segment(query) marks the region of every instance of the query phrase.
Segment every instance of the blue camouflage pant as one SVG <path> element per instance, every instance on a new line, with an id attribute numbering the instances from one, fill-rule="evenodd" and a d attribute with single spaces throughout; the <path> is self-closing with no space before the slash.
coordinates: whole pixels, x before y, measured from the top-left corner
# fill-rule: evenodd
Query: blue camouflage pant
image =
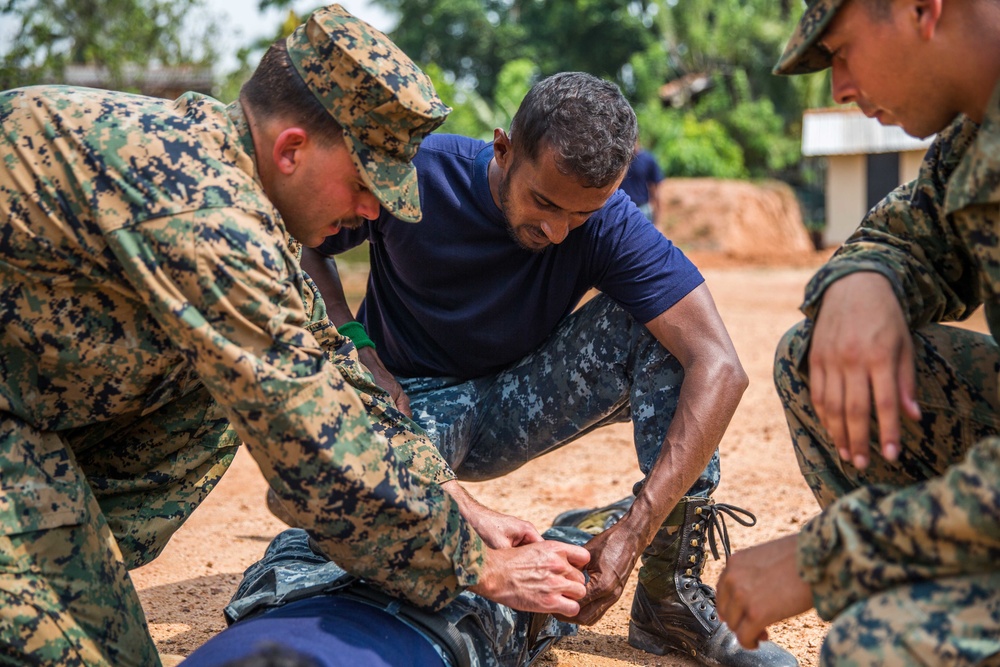
<path id="1" fill-rule="evenodd" d="M 632 421 L 639 469 L 647 475 L 659 454 L 677 406 L 684 373 L 681 364 L 649 331 L 607 296 L 598 295 L 566 318 L 538 349 L 499 373 L 466 381 L 444 377 L 399 378 L 409 397 L 414 419 L 425 429 L 461 480 L 477 481 L 495 478 L 516 470 L 529 461 L 608 424 Z M 719 484 L 720 473 L 718 450 L 687 495 L 708 497 Z"/>
<path id="2" fill-rule="evenodd" d="M 779 344 L 775 362 L 775 383 L 783 404 L 801 471 L 822 508 L 863 486 L 878 485 L 899 489 L 942 476 L 946 470 L 962 461 L 971 447 L 984 438 L 1000 433 L 1000 384 L 1000 352 L 993 337 L 941 324 L 924 327 L 912 334 L 917 377 L 917 399 L 921 409 L 921 421 L 902 420 L 901 454 L 896 462 L 889 462 L 880 454 L 877 420 L 872 416 L 871 464 L 863 471 L 842 460 L 813 410 L 809 389 L 807 358 L 812 324 L 806 320 L 789 331 Z M 822 649 L 821 665 L 863 667 L 906 665 L 1000 665 L 1000 570 L 916 582 L 888 589 L 852 604 L 836 616 Z M 997 507 L 967 507 L 968 513 L 997 513 Z M 958 503 L 955 497 L 934 499 L 936 503 Z M 902 541 L 913 539 L 902 532 L 894 538 Z"/>

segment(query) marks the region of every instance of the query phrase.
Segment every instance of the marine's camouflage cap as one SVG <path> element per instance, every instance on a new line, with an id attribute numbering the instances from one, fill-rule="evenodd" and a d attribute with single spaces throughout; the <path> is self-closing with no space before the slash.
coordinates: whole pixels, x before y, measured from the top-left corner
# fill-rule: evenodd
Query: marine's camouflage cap
<path id="1" fill-rule="evenodd" d="M 782 55 L 773 70 L 774 74 L 788 75 L 809 73 L 829 68 L 831 63 L 829 54 L 816 43 L 820 38 L 832 19 L 847 0 L 806 0 L 806 8 Z"/>
<path id="2" fill-rule="evenodd" d="M 335 4 L 316 11 L 285 40 L 290 60 L 307 85 L 344 130 L 346 144 L 364 182 L 388 211 L 401 220 L 417 222 L 421 216 L 416 172 L 411 162 L 423 138 L 445 121 L 450 109 L 437 96 L 430 79 L 395 45 L 382 33 Z"/>

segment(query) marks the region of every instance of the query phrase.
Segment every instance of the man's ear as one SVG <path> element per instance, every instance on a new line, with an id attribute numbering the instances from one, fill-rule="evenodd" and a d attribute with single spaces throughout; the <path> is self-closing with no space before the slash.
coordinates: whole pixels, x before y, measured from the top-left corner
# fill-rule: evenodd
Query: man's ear
<path id="1" fill-rule="evenodd" d="M 933 37 L 942 13 L 943 0 L 912 0 L 912 10 L 913 16 L 920 38 L 927 41 Z"/>
<path id="2" fill-rule="evenodd" d="M 494 132 L 494 140 L 493 144 L 494 152 L 494 157 L 498 166 L 505 171 L 509 167 L 512 159 L 512 144 L 510 138 L 504 130 L 497 128 Z"/>
<path id="3" fill-rule="evenodd" d="M 297 127 L 291 127 L 282 131 L 275 139 L 272 152 L 272 159 L 278 172 L 287 175 L 292 174 L 301 163 L 303 149 L 308 144 L 309 138 L 305 130 Z"/>

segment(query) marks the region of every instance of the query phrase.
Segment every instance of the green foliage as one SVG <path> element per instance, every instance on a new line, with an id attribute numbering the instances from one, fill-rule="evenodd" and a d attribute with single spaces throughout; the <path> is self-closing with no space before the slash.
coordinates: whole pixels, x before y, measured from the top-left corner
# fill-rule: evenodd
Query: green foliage
<path id="1" fill-rule="evenodd" d="M 714 0 L 710 3 L 654 0 L 372 0 L 398 19 L 390 37 L 428 73 L 443 100 L 454 109 L 440 131 L 490 139 L 494 128 L 506 128 L 525 93 L 536 79 L 560 71 L 581 70 L 618 82 L 637 110 L 644 143 L 651 148 L 668 175 L 766 178 L 780 177 L 799 187 L 817 189 L 816 163 L 800 160 L 801 117 L 804 109 L 831 104 L 827 74 L 780 78 L 769 73 L 798 17 L 791 0 Z M 211 40 L 218 28 L 210 22 L 192 23 L 190 13 L 202 10 L 206 0 L 0 0 L 0 16 L 12 17 L 21 24 L 13 44 L 0 58 L 0 88 L 55 79 L 68 63 L 106 65 L 115 77 L 128 65 L 207 63 L 215 56 Z M 289 9 L 272 36 L 248 45 L 239 52 L 239 69 L 224 76 L 218 97 L 232 102 L 266 46 L 303 20 L 291 11 L 292 0 L 257 0 L 258 9 Z M 707 91 L 691 87 L 670 100 L 677 108 L 664 107 L 660 89 L 687 74 L 711 83 Z"/>
<path id="2" fill-rule="evenodd" d="M 218 57 L 213 45 L 217 41 L 218 27 L 212 20 L 194 20 L 204 10 L 204 0 L 0 0 L 0 17 L 17 24 L 13 40 L 0 54 L 0 88 L 4 89 L 61 79 L 67 65 L 93 65 L 107 69 L 113 82 L 123 83 L 128 67 L 192 65 L 208 65 Z"/>
<path id="3" fill-rule="evenodd" d="M 495 103 L 500 73 L 506 63 L 526 58 L 536 65 L 543 76 L 566 70 L 588 71 L 598 76 L 616 79 L 633 54 L 646 48 L 656 40 L 653 3 L 643 0 L 562 0 L 555 2 L 540 0 L 373 0 L 398 18 L 397 28 L 390 33 L 394 41 L 419 64 L 436 63 L 456 81 L 472 88 L 491 105 Z"/>
<path id="4" fill-rule="evenodd" d="M 518 59 L 504 65 L 498 76 L 496 103 L 492 106 L 484 100 L 475 89 L 455 82 L 435 62 L 425 66 L 424 70 L 431 79 L 441 99 L 453 109 L 448 118 L 438 131 L 491 140 L 495 128 L 507 129 L 520 103 L 538 76 L 537 66 L 525 59 Z"/>
<path id="5" fill-rule="evenodd" d="M 423 68 L 431 79 L 439 96 L 452 110 L 447 119 L 437 132 L 489 139 L 492 128 L 488 121 L 492 111 L 473 90 L 464 91 L 454 84 L 437 64 L 432 63 Z"/>
<path id="6" fill-rule="evenodd" d="M 524 91 L 512 82 L 529 82 L 559 71 L 583 70 L 616 81 L 639 112 L 641 131 L 646 143 L 653 146 L 667 174 L 757 178 L 780 177 L 802 186 L 812 179 L 799 168 L 801 117 L 805 108 L 830 104 L 828 76 L 780 77 L 770 74 L 800 14 L 791 0 L 715 0 L 707 3 L 676 0 L 414 0 L 372 0 L 399 19 L 391 38 L 430 73 L 442 97 L 455 109 L 443 130 L 486 138 L 493 127 L 507 127 Z M 707 91 L 689 86 L 669 101 L 680 106 L 664 110 L 660 88 L 687 75 L 712 84 Z M 290 0 L 260 0 L 278 6 Z"/>
<path id="7" fill-rule="evenodd" d="M 539 76 L 539 69 L 530 59 L 522 58 L 510 62 L 504 65 L 500 72 L 495 93 L 495 105 L 496 115 L 494 125 L 501 128 L 508 128 L 521 102 Z"/>
<path id="8" fill-rule="evenodd" d="M 712 119 L 700 120 L 691 112 L 665 109 L 657 105 L 650 105 L 639 109 L 639 120 L 644 142 L 667 174 L 672 176 L 693 177 L 743 178 L 747 176 L 742 148 L 728 134 L 722 124 Z"/>
<path id="9" fill-rule="evenodd" d="M 634 104 L 652 103 L 659 104 L 659 90 L 667 79 L 670 72 L 665 44 L 660 40 L 650 45 L 646 50 L 633 54 L 625 68 L 628 76 L 623 86 L 623 90 L 629 95 Z"/>
<path id="10" fill-rule="evenodd" d="M 301 16 L 289 8 L 281 25 L 275 25 L 274 32 L 269 35 L 259 38 L 252 43 L 241 48 L 237 53 L 237 68 L 231 72 L 225 74 L 219 87 L 218 100 L 229 103 L 237 99 L 241 87 L 252 74 L 260 59 L 272 43 L 291 34 L 305 19 L 314 9 Z M 273 7 L 283 8 L 291 4 L 291 0 L 262 0 L 259 4 L 260 9 L 264 10 Z"/>
<path id="11" fill-rule="evenodd" d="M 740 103 L 718 118 L 731 138 L 743 148 L 746 167 L 752 176 L 763 178 L 776 173 L 797 162 L 800 156 L 799 143 L 797 139 L 786 134 L 784 128 L 784 120 L 776 111 L 770 99 L 765 98 Z"/>

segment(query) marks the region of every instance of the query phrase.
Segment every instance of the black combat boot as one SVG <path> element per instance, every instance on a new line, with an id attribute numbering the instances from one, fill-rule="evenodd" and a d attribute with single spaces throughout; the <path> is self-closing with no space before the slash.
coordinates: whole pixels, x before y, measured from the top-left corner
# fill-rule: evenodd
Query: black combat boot
<path id="1" fill-rule="evenodd" d="M 629 645 L 653 654 L 682 653 L 694 658 L 704 665 L 734 667 L 796 667 L 798 663 L 794 656 L 772 642 L 762 642 L 756 651 L 741 647 L 734 633 L 720 621 L 716 612 L 714 589 L 701 581 L 706 545 L 711 548 L 713 556 L 718 559 L 716 532 L 728 557 L 731 550 L 723 514 L 727 514 L 742 525 L 753 526 L 757 521 L 749 511 L 716 502 L 710 498 L 688 497 L 681 500 L 642 555 L 642 565 L 632 607 L 629 628 Z"/>

